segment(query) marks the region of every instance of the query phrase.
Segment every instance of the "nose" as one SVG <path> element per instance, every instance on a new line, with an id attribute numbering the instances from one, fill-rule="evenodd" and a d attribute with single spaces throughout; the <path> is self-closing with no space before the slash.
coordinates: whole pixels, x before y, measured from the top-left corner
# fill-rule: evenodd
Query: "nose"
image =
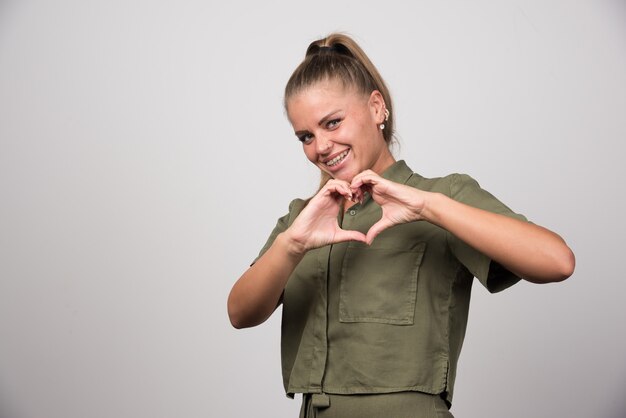
<path id="1" fill-rule="evenodd" d="M 316 146 L 318 154 L 322 154 L 322 155 L 330 153 L 330 151 L 332 148 L 332 140 L 325 135 L 319 135 L 319 133 L 316 137 Z"/>

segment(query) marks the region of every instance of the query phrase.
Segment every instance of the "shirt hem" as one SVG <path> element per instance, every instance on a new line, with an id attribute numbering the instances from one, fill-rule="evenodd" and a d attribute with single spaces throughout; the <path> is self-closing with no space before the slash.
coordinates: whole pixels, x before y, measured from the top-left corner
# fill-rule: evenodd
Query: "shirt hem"
<path id="1" fill-rule="evenodd" d="M 371 386 L 360 388 L 340 387 L 324 386 L 323 390 L 310 388 L 290 388 L 286 395 L 292 399 L 295 393 L 309 394 L 318 393 L 322 393 L 341 395 L 366 394 L 377 394 L 401 392 L 414 391 L 435 395 L 439 395 L 445 391 L 445 388 L 438 390 L 431 387 L 418 385 L 414 386 L 390 387 L 373 387 Z"/>

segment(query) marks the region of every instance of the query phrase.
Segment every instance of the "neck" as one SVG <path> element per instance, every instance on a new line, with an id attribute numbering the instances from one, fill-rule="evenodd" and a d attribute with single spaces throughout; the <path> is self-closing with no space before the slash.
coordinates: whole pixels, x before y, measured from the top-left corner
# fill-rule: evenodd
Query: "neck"
<path id="1" fill-rule="evenodd" d="M 387 147 L 385 150 L 374 164 L 371 169 L 375 172 L 380 175 L 388 168 L 396 162 L 395 159 Z"/>

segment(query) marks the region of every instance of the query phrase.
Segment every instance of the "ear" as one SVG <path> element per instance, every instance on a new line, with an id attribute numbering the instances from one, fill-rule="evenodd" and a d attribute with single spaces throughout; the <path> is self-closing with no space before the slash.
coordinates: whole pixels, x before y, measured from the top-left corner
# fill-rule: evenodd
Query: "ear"
<path id="1" fill-rule="evenodd" d="M 370 95 L 368 103 L 373 121 L 376 125 L 383 123 L 385 120 L 385 110 L 386 108 L 384 99 L 382 95 L 379 90 L 374 90 Z"/>

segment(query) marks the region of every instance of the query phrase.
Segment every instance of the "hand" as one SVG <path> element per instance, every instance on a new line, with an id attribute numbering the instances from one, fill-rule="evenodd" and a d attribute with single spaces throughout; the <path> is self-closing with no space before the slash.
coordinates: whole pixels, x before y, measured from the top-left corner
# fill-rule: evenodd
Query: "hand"
<path id="1" fill-rule="evenodd" d="M 375 237 L 384 230 L 394 225 L 416 221 L 423 219 L 422 215 L 426 202 L 426 197 L 427 193 L 414 188 L 387 180 L 370 170 L 367 170 L 354 177 L 350 185 L 350 189 L 355 197 L 361 200 L 364 192 L 369 192 L 373 199 L 382 209 L 382 214 L 381 219 L 372 226 L 367 233 L 366 237 L 366 241 L 368 245 L 372 243 Z"/>
<path id="2" fill-rule="evenodd" d="M 320 247 L 330 244 L 351 240 L 365 242 L 366 236 L 362 232 L 351 230 L 344 230 L 338 225 L 337 218 L 340 210 L 342 210 L 341 204 L 345 198 L 351 201 L 354 197 L 349 184 L 341 180 L 330 179 L 323 187 L 309 202 L 286 232 L 295 253 L 303 253 L 311 249 Z"/>

